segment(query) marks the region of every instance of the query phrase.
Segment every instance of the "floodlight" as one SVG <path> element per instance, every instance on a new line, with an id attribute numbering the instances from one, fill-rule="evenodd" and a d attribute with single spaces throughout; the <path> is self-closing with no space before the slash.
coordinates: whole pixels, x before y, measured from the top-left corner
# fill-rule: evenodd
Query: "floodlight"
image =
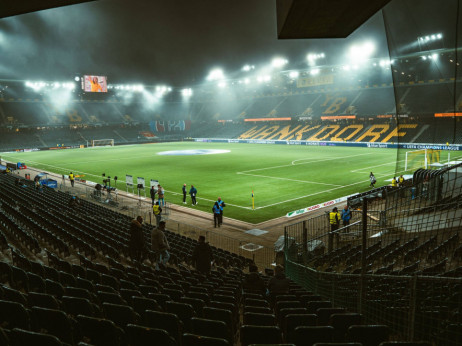
<path id="1" fill-rule="evenodd" d="M 310 74 L 314 76 L 314 75 L 318 75 L 320 72 L 320 70 L 318 69 L 312 69 L 310 72 Z"/>
<path id="2" fill-rule="evenodd" d="M 298 78 L 299 74 L 299 72 L 297 71 L 292 71 L 289 73 L 289 77 L 293 79 Z"/>
<path id="3" fill-rule="evenodd" d="M 206 79 L 209 81 L 220 80 L 224 79 L 225 77 L 222 69 L 217 68 L 212 70 L 211 70 L 209 74 Z"/>
<path id="4" fill-rule="evenodd" d="M 430 36 L 432 40 L 435 40 L 436 39 L 436 35 L 434 34 L 433 34 Z"/>
<path id="5" fill-rule="evenodd" d="M 426 56 L 422 56 L 423 61 L 424 60 L 427 60 L 427 57 Z"/>
<path id="6" fill-rule="evenodd" d="M 75 76 L 74 80 L 77 82 L 81 79 L 80 78 L 79 76 Z"/>
<path id="7" fill-rule="evenodd" d="M 183 97 L 188 97 L 192 96 L 192 89 L 190 88 L 185 88 L 184 90 L 183 88 L 181 92 Z"/>
<path id="8" fill-rule="evenodd" d="M 429 36 L 425 36 L 425 41 L 429 41 L 430 39 L 430 37 Z"/>
<path id="9" fill-rule="evenodd" d="M 288 63 L 288 60 L 287 60 L 283 58 L 274 58 L 271 63 L 273 67 L 278 68 L 282 67 Z"/>
<path id="10" fill-rule="evenodd" d="M 371 56 L 375 49 L 374 43 L 370 42 L 364 42 L 363 44 L 359 45 L 353 45 L 349 50 L 349 51 L 348 55 L 351 62 L 360 62 L 366 60 Z"/>
<path id="11" fill-rule="evenodd" d="M 226 82 L 222 81 L 223 82 L 219 82 L 218 85 L 219 88 L 225 88 L 227 86 Z"/>
<path id="12" fill-rule="evenodd" d="M 438 59 L 438 54 L 435 53 L 430 56 L 435 60 Z"/>
<path id="13" fill-rule="evenodd" d="M 242 69 L 243 71 L 247 72 L 253 69 L 255 69 L 255 66 L 253 65 L 244 65 Z"/>
<path id="14" fill-rule="evenodd" d="M 442 39 L 442 34 L 440 33 L 435 36 L 439 39 Z"/>

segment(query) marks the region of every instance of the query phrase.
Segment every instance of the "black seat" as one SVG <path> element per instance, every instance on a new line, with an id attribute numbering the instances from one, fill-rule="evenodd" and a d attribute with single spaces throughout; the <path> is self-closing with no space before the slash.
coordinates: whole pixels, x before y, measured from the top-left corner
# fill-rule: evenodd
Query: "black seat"
<path id="1" fill-rule="evenodd" d="M 91 303 L 88 299 L 77 297 L 62 296 L 63 310 L 70 315 L 74 316 L 81 315 L 92 317 L 100 317 L 99 309 L 96 305 Z"/>
<path id="2" fill-rule="evenodd" d="M 73 329 L 71 322 L 63 311 L 38 307 L 32 307 L 32 314 L 34 317 L 34 321 L 39 330 L 57 337 L 63 342 L 70 344 L 74 344 Z"/>
<path id="3" fill-rule="evenodd" d="M 10 345 L 29 345 L 52 346 L 59 346 L 63 345 L 60 340 L 56 337 L 52 335 L 34 332 L 26 330 L 15 328 L 10 333 L 10 338 L 15 342 Z"/>
<path id="4" fill-rule="evenodd" d="M 182 323 L 176 314 L 154 311 L 147 310 L 145 316 L 146 320 L 145 322 L 148 327 L 158 328 L 167 331 L 171 337 L 172 337 L 179 343 L 181 339 Z"/>
<path id="5" fill-rule="evenodd" d="M 111 321 L 109 320 L 79 315 L 77 319 L 79 330 L 81 336 L 86 339 L 89 344 L 97 346 L 116 346 L 121 345 L 125 338 L 124 332 Z"/>
<path id="6" fill-rule="evenodd" d="M 253 344 L 278 344 L 282 342 L 282 334 L 278 326 L 256 326 L 242 325 L 240 331 L 240 340 L 242 346 L 247 346 Z"/>
<path id="7" fill-rule="evenodd" d="M 192 333 L 200 336 L 204 336 L 223 339 L 228 340 L 226 341 L 231 342 L 229 332 L 225 322 L 194 317 L 191 319 L 192 329 Z"/>
<path id="8" fill-rule="evenodd" d="M 305 314 L 289 314 L 285 316 L 283 323 L 283 329 L 286 341 L 293 343 L 295 342 L 295 337 L 294 332 L 297 327 L 302 326 L 316 326 L 317 322 L 317 316 L 314 314 L 309 314 L 303 313 Z"/>
<path id="9" fill-rule="evenodd" d="M 226 346 L 231 345 L 227 340 L 219 338 L 210 337 L 202 336 L 186 333 L 184 333 L 182 339 L 182 346 Z"/>
<path id="10" fill-rule="evenodd" d="M 275 326 L 276 324 L 276 318 L 274 314 L 267 314 L 255 313 L 247 312 L 243 314 L 243 324 L 247 325 L 268 326 Z"/>
<path id="11" fill-rule="evenodd" d="M 28 312 L 22 304 L 16 302 L 0 300 L 0 325 L 5 328 L 8 329 L 18 328 L 27 330 L 30 329 L 30 318 Z"/>
<path id="12" fill-rule="evenodd" d="M 295 343 L 298 346 L 311 346 L 317 343 L 329 343 L 333 341 L 333 336 L 334 328 L 330 326 L 300 326 L 296 327 L 294 331 Z"/>
<path id="13" fill-rule="evenodd" d="M 132 304 L 133 305 L 131 305 L 136 313 L 138 313 L 143 320 L 145 319 L 145 313 L 147 310 L 158 311 L 162 311 L 162 309 L 160 306 L 155 300 L 147 298 L 141 297 L 133 297 Z"/>
<path id="14" fill-rule="evenodd" d="M 331 314 L 329 325 L 334 326 L 334 341 L 339 342 L 344 341 L 349 327 L 353 325 L 360 325 L 362 322 L 362 315 L 357 313 L 341 313 L 337 314 Z"/>
<path id="15" fill-rule="evenodd" d="M 28 303 L 29 307 L 31 307 L 35 306 L 44 308 L 53 309 L 59 310 L 60 306 L 58 301 L 54 296 L 47 294 L 42 293 L 30 292 L 28 295 Z"/>
<path id="16" fill-rule="evenodd" d="M 114 304 L 108 303 L 103 303 L 103 309 L 105 313 L 106 318 L 112 321 L 117 325 L 122 328 L 129 324 L 137 324 L 140 319 L 139 315 L 129 306 L 125 305 Z"/>
<path id="17" fill-rule="evenodd" d="M 359 342 L 363 344 L 363 346 L 378 346 L 381 342 L 388 341 L 389 336 L 390 332 L 389 327 L 385 325 L 353 325 L 349 327 L 347 334 L 347 341 Z"/>
<path id="18" fill-rule="evenodd" d="M 183 323 L 184 327 L 184 331 L 189 332 L 191 331 L 191 318 L 196 316 L 196 314 L 193 307 L 189 304 L 170 301 L 167 301 L 165 307 L 165 311 L 171 313 L 176 314 L 180 319 Z"/>
<path id="19" fill-rule="evenodd" d="M 138 325 L 128 324 L 126 328 L 127 337 L 130 345 L 137 346 L 150 346 L 154 345 L 171 346 L 176 346 L 177 344 L 175 340 L 163 329 L 143 327 Z"/>

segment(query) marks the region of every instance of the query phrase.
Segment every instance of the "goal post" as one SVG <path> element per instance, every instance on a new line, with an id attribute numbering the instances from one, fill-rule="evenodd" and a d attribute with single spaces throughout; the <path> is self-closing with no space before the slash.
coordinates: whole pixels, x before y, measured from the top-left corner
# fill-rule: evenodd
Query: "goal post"
<path id="1" fill-rule="evenodd" d="M 441 150 L 431 149 L 423 149 L 419 150 L 410 151 L 406 152 L 405 161 L 405 171 L 414 169 L 423 168 L 428 169 L 429 165 L 433 163 L 440 163 Z"/>
<path id="2" fill-rule="evenodd" d="M 90 145 L 91 143 L 91 147 L 104 146 L 114 146 L 114 139 L 100 139 L 96 140 L 91 140 Z"/>

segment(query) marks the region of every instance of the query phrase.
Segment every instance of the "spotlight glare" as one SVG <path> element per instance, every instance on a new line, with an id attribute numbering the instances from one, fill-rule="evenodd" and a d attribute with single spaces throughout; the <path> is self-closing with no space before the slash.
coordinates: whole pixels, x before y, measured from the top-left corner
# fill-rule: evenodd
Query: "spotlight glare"
<path id="1" fill-rule="evenodd" d="M 75 76 L 74 80 L 77 82 L 81 79 L 80 78 L 79 76 Z"/>
<path id="2" fill-rule="evenodd" d="M 293 79 L 294 79 L 298 78 L 299 74 L 299 72 L 297 71 L 292 71 L 289 73 L 289 77 Z"/>
<path id="3" fill-rule="evenodd" d="M 435 36 L 439 39 L 442 39 L 442 34 L 440 33 Z"/>
<path id="4" fill-rule="evenodd" d="M 250 82 L 251 81 L 247 78 L 244 79 L 244 84 L 249 84 Z"/>
<path id="5" fill-rule="evenodd" d="M 218 85 L 219 88 L 225 88 L 227 86 L 226 82 L 222 81 L 223 82 L 219 82 Z"/>
<path id="6" fill-rule="evenodd" d="M 319 74 L 320 72 L 320 70 L 318 69 L 312 69 L 310 72 L 311 75 L 314 76 Z"/>
<path id="7" fill-rule="evenodd" d="M 211 70 L 209 74 L 206 79 L 209 81 L 222 80 L 225 78 L 223 71 L 222 69 L 217 68 L 212 70 Z"/>
<path id="8" fill-rule="evenodd" d="M 288 60 L 287 60 L 283 58 L 274 58 L 271 63 L 271 64 L 274 68 L 278 68 L 282 67 L 288 63 Z"/>

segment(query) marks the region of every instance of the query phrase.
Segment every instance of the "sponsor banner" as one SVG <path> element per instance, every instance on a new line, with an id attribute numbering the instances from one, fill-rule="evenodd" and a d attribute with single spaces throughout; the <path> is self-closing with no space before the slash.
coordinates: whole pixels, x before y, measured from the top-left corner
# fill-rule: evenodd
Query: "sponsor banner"
<path id="1" fill-rule="evenodd" d="M 312 77 L 297 78 L 297 88 L 311 87 L 316 86 L 326 85 L 333 84 L 334 82 L 334 75 L 330 74 L 331 75 L 324 75 Z"/>
<path id="2" fill-rule="evenodd" d="M 428 149 L 441 150 L 462 151 L 462 145 L 441 144 L 409 143 L 399 143 L 401 144 L 393 143 L 369 142 L 349 142 L 327 141 L 285 140 L 264 140 L 260 139 L 256 140 L 248 139 L 226 139 L 204 138 L 194 138 L 193 140 L 196 142 L 230 143 L 268 144 L 296 145 L 319 146 L 328 146 L 351 147 L 385 148 L 397 149 Z"/>
<path id="3" fill-rule="evenodd" d="M 318 204 L 305 208 L 290 212 L 285 215 L 290 218 L 320 209 L 339 203 L 344 202 L 351 196 L 356 195 L 356 194 L 357 193 L 342 197 L 329 201 Z"/>
<path id="4" fill-rule="evenodd" d="M 126 180 L 125 178 L 126 184 L 126 185 L 131 186 L 133 185 L 133 176 L 129 175 L 126 175 Z"/>

